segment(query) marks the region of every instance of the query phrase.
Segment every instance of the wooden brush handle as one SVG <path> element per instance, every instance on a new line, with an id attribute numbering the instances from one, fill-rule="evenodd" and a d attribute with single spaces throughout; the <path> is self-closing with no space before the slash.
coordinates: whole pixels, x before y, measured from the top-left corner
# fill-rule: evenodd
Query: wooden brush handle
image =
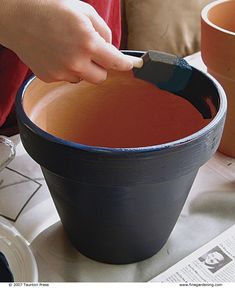
<path id="1" fill-rule="evenodd" d="M 133 67 L 137 68 L 141 68 L 143 65 L 143 60 L 142 58 L 129 55 L 124 55 L 127 57 L 132 61 L 133 65 Z"/>

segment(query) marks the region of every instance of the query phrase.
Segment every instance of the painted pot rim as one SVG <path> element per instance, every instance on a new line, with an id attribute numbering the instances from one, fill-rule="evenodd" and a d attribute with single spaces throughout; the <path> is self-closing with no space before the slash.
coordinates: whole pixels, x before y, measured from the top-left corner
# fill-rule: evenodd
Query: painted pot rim
<path id="1" fill-rule="evenodd" d="M 211 21 L 210 21 L 208 17 L 208 13 L 212 8 L 216 6 L 221 5 L 227 2 L 234 2 L 235 5 L 235 1 L 233 0 L 218 0 L 210 3 L 203 8 L 201 12 L 201 16 L 202 20 L 210 26 L 214 28 L 214 29 L 219 31 L 230 35 L 235 36 L 235 32 L 222 28 L 218 26 Z"/>
<path id="2" fill-rule="evenodd" d="M 193 67 L 191 67 L 201 73 L 206 77 L 212 80 L 215 86 L 218 91 L 219 99 L 219 109 L 217 113 L 210 123 L 201 129 L 194 133 L 186 137 L 173 141 L 155 145 L 149 146 L 137 147 L 119 148 L 115 148 L 96 146 L 87 145 L 66 140 L 53 135 L 43 130 L 31 121 L 25 112 L 23 108 L 23 101 L 24 95 L 28 87 L 37 77 L 34 75 L 30 76 L 22 85 L 18 91 L 16 98 L 16 106 L 17 112 L 21 120 L 24 124 L 27 127 L 34 133 L 47 140 L 61 145 L 68 146 L 72 148 L 94 153 L 101 153 L 124 154 L 132 154 L 157 151 L 171 149 L 178 147 L 196 140 L 203 136 L 215 127 L 219 121 L 223 118 L 226 113 L 227 109 L 227 102 L 225 93 L 222 87 L 216 79 L 207 73 L 205 73 Z M 142 51 L 134 51 L 128 50 L 128 52 L 139 53 Z"/>

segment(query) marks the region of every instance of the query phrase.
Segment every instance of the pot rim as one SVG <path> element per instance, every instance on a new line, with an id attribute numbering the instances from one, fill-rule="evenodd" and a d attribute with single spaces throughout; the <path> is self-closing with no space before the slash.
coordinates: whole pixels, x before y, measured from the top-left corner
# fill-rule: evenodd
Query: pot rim
<path id="1" fill-rule="evenodd" d="M 22 123 L 28 127 L 32 132 L 38 135 L 43 138 L 61 145 L 65 145 L 75 149 L 79 149 L 85 151 L 95 153 L 102 153 L 125 154 L 133 154 L 147 152 L 152 152 L 161 150 L 172 149 L 179 147 L 186 143 L 190 143 L 202 137 L 216 126 L 219 121 L 223 118 L 226 113 L 227 109 L 227 101 L 225 93 L 222 87 L 216 79 L 212 76 L 208 74 L 193 67 L 193 69 L 196 69 L 206 77 L 211 79 L 214 83 L 215 87 L 218 91 L 219 99 L 219 109 L 217 113 L 210 123 L 205 126 L 201 129 L 190 135 L 180 139 L 173 141 L 155 145 L 139 147 L 129 147 L 123 148 L 119 147 L 115 148 L 96 146 L 87 145 L 62 139 L 47 132 L 43 130 L 31 121 L 25 112 L 23 108 L 23 101 L 24 95 L 28 87 L 37 77 L 34 75 L 30 76 L 22 85 L 18 91 L 16 98 L 16 109 L 18 116 Z M 132 51 L 136 53 L 139 51 Z"/>
<path id="2" fill-rule="evenodd" d="M 216 24 L 209 20 L 208 16 L 208 12 L 213 8 L 216 6 L 221 5 L 227 2 L 234 2 L 235 5 L 235 1 L 233 0 L 218 0 L 210 3 L 203 8 L 201 12 L 201 16 L 202 20 L 210 26 L 214 28 L 214 29 L 219 31 L 230 35 L 235 36 L 235 32 L 225 29 L 216 25 Z"/>

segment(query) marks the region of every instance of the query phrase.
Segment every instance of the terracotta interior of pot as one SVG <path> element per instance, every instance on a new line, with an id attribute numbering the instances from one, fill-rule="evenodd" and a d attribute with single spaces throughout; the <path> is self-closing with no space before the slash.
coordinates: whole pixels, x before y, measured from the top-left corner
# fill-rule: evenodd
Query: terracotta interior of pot
<path id="1" fill-rule="evenodd" d="M 201 113 L 197 111 L 195 107 L 185 99 L 165 91 L 160 90 L 155 86 L 145 81 L 134 78 L 132 72 L 110 72 L 106 81 L 100 85 L 95 85 L 82 81 L 78 84 L 74 84 L 62 82 L 58 83 L 47 84 L 36 78 L 28 87 L 24 95 L 23 104 L 26 114 L 37 126 L 51 134 L 67 140 L 93 146 L 121 148 L 150 146 L 169 142 L 183 138 L 192 134 L 198 131 L 207 125 L 213 118 L 217 112 L 215 111 L 212 119 L 203 119 Z"/>
<path id="2" fill-rule="evenodd" d="M 208 19 L 215 25 L 224 29 L 235 33 L 235 18 L 234 14 L 235 10 L 235 1 L 226 1 L 224 2 L 219 4 L 211 8 L 208 13 Z"/>

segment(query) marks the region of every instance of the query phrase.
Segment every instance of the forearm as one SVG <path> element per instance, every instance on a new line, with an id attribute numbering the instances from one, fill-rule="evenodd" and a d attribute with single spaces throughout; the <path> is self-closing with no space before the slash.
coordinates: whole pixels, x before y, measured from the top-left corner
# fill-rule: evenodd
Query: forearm
<path id="1" fill-rule="evenodd" d="M 12 43 L 12 39 L 15 35 L 14 36 L 15 32 L 16 31 L 12 30 L 12 26 L 19 20 L 17 18 L 19 17 L 16 12 L 19 7 L 18 7 L 20 2 L 25 0 L 18 1 L 16 0 L 0 0 L 0 8 L 1 6 L 0 13 L 0 44 L 9 48 L 11 48 Z M 23 21 L 23 19 L 20 20 Z"/>

